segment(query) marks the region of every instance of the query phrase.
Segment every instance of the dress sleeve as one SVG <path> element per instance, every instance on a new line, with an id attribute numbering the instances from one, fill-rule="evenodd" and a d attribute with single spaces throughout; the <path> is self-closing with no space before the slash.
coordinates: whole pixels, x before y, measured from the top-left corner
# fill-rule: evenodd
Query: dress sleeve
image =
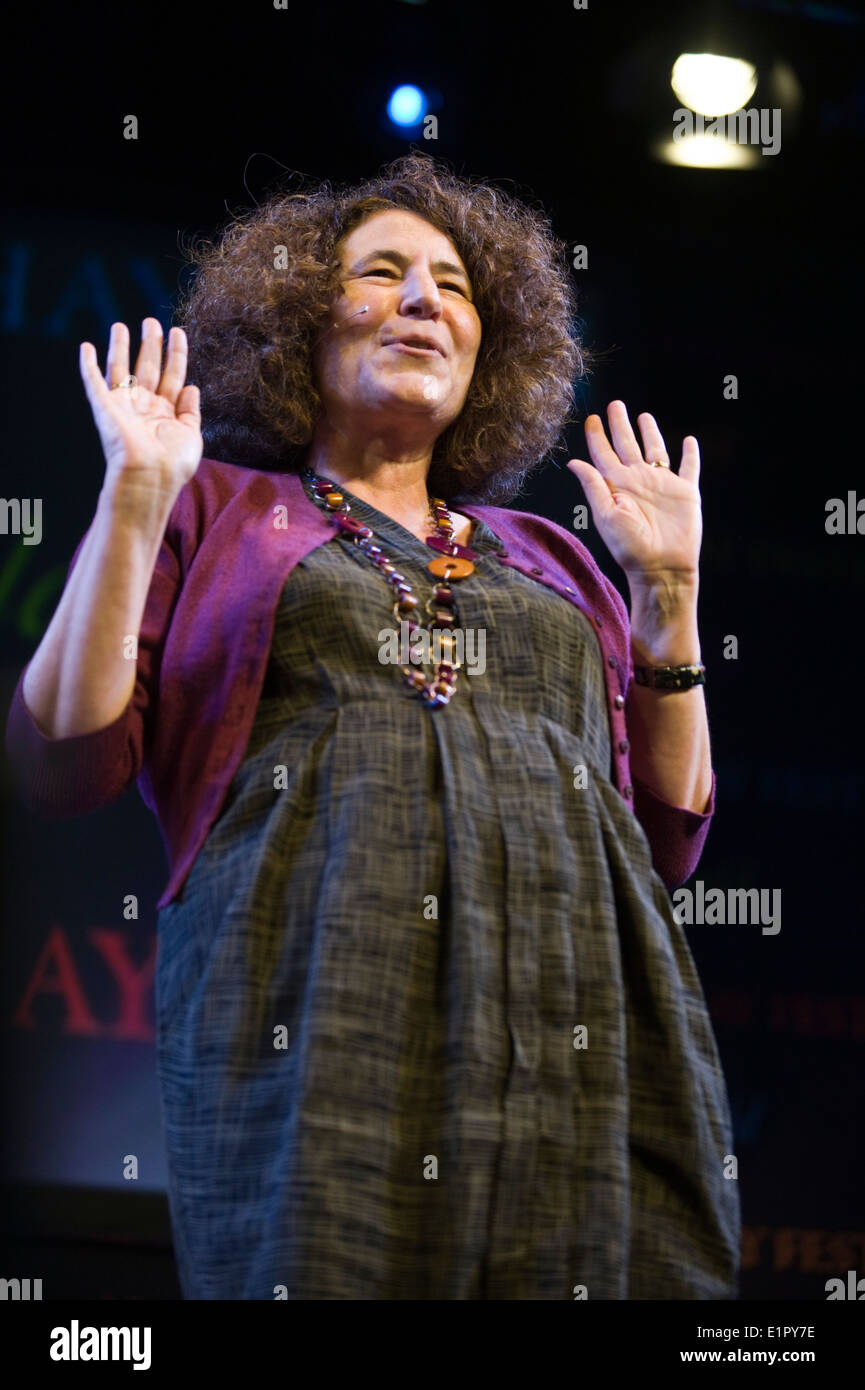
<path id="1" fill-rule="evenodd" d="M 162 651 L 181 580 L 179 559 L 166 535 L 162 543 L 153 572 L 138 639 L 136 682 L 128 705 L 111 724 L 90 733 L 58 738 L 49 737 L 38 725 L 24 699 L 23 685 L 29 661 L 19 677 L 6 718 L 5 745 L 13 786 L 25 806 L 34 813 L 53 819 L 71 818 L 100 808 L 117 799 L 137 778 L 142 766 L 150 723 L 154 714 Z M 66 575 L 69 580 L 89 531 L 78 544 Z"/>

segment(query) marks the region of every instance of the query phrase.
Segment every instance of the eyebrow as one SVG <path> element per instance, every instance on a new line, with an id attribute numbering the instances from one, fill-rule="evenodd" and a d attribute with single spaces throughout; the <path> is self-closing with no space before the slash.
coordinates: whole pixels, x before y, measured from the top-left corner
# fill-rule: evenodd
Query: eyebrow
<path id="1" fill-rule="evenodd" d="M 358 260 L 350 269 L 356 269 L 368 261 L 379 259 L 390 260 L 404 270 L 409 263 L 409 258 L 402 253 L 394 249 L 379 249 L 367 253 Z M 455 263 L 443 260 L 432 263 L 432 271 L 456 274 L 468 284 L 470 284 L 469 278 L 464 269 Z"/>

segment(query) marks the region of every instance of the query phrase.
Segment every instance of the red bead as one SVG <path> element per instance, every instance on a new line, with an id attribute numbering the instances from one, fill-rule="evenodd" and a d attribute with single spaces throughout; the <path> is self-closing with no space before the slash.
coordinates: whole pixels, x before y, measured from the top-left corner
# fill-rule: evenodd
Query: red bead
<path id="1" fill-rule="evenodd" d="M 350 534 L 368 538 L 374 534 L 372 530 L 358 520 L 342 515 L 336 515 L 333 520 L 338 528 Z"/>
<path id="2" fill-rule="evenodd" d="M 426 537 L 426 544 L 438 552 L 459 557 L 468 560 L 478 559 L 478 553 L 470 548 L 459 545 L 451 539 L 446 537 Z"/>

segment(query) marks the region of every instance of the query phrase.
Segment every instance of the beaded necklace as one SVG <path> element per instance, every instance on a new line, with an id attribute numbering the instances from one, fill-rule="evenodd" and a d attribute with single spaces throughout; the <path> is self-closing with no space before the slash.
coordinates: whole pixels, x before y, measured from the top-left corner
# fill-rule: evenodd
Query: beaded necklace
<path id="1" fill-rule="evenodd" d="M 456 639 L 452 630 L 457 624 L 457 615 L 451 582 L 471 576 L 479 553 L 453 540 L 454 523 L 444 499 L 430 497 L 430 515 L 437 534 L 425 537 L 426 545 L 440 553 L 426 566 L 436 579 L 424 610 L 431 617 L 426 628 L 444 655 L 444 659 L 434 664 L 434 675 L 430 680 L 415 666 L 399 665 L 407 684 L 432 709 L 447 705 L 456 691 L 458 669 L 462 664 L 456 657 Z M 336 528 L 348 536 L 391 585 L 396 594 L 393 611 L 396 622 L 405 621 L 411 638 L 421 631 L 421 623 L 413 616 L 420 601 L 407 580 L 375 541 L 374 529 L 347 515 L 352 509 L 337 485 L 306 467 L 301 472 L 311 499 L 322 511 L 330 514 Z"/>

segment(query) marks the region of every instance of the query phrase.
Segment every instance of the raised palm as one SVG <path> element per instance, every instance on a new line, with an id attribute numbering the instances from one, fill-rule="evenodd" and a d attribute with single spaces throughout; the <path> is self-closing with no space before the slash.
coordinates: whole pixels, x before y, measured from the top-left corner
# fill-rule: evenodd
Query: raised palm
<path id="1" fill-rule="evenodd" d="M 106 460 L 106 479 L 135 492 L 174 497 L 195 472 L 203 453 L 199 387 L 185 384 L 188 350 L 185 332 L 177 326 L 170 329 L 164 371 L 162 367 L 162 328 L 157 318 L 146 318 L 142 324 L 142 340 L 134 371 L 135 385 L 124 385 L 129 375 L 129 330 L 123 322 L 112 324 L 105 377 L 100 373 L 95 346 L 87 341 L 80 345 L 80 370 Z"/>
<path id="2" fill-rule="evenodd" d="M 699 489 L 700 459 L 698 440 L 693 436 L 685 436 L 678 474 L 668 467 L 648 467 L 648 461 L 671 462 L 655 418 L 647 412 L 638 417 L 646 458 L 637 442 L 623 401 L 612 401 L 607 409 L 613 445 L 608 442 L 600 416 L 590 414 L 584 426 L 594 465 L 575 458 L 566 465 L 579 478 L 588 499 L 598 531 L 613 556 L 631 581 L 640 582 L 662 576 L 696 576 L 703 530 Z"/>

